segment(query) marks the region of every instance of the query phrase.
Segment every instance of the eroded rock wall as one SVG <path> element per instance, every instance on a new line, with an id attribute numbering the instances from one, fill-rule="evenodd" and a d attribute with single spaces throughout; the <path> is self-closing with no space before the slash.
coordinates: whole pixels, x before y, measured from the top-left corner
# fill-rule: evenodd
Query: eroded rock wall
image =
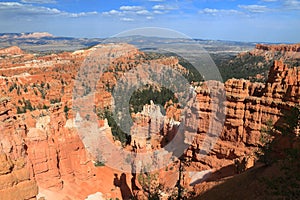
<path id="1" fill-rule="evenodd" d="M 265 84 L 259 83 L 252 83 L 246 80 L 238 79 L 230 79 L 225 83 L 226 97 L 226 117 L 222 132 L 219 139 L 211 152 L 206 157 L 201 158 L 196 154 L 201 150 L 203 139 L 202 134 L 206 131 L 200 131 L 196 138 L 197 138 L 187 152 L 187 157 L 191 159 L 191 162 L 196 161 L 194 164 L 199 169 L 219 168 L 232 164 L 236 158 L 247 157 L 253 155 L 260 143 L 261 132 L 262 128 L 266 128 L 268 123 L 276 124 L 283 115 L 283 113 L 290 111 L 292 107 L 299 104 L 299 99 L 300 69 L 295 67 L 290 68 L 281 61 L 276 61 L 270 70 L 268 80 Z M 206 109 L 210 107 L 210 98 L 203 88 L 199 87 L 197 92 L 197 96 L 199 104 L 198 110 L 203 118 L 209 119 L 210 111 Z M 202 130 L 206 126 L 205 130 L 208 126 L 209 120 L 203 120 L 198 129 Z"/>

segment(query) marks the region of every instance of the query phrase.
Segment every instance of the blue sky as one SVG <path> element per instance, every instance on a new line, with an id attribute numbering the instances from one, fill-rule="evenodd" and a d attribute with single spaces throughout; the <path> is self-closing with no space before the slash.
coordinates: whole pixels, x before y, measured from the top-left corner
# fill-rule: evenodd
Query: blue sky
<path id="1" fill-rule="evenodd" d="M 100 0 L 0 0 L 0 32 L 48 32 L 58 36 L 87 37 L 108 37 L 123 31 L 136 28 L 149 27 L 160 27 L 173 29 L 194 38 L 260 42 L 287 42 L 300 43 L 300 0 L 251 0 L 247 1 L 237 0 L 134 0 L 124 1 L 110 0 L 106 1 Z"/>

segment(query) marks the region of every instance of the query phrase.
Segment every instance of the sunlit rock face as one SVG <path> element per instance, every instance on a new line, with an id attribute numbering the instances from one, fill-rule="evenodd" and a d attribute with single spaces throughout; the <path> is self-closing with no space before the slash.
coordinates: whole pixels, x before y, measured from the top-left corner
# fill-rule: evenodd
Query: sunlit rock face
<path id="1" fill-rule="evenodd" d="M 94 161 L 98 158 L 91 153 L 101 148 L 102 136 L 106 138 L 119 148 L 121 146 L 119 142 L 114 141 L 107 119 L 96 119 L 95 127 L 102 135 L 93 134 L 91 142 L 95 147 L 84 145 L 86 139 L 78 131 L 78 124 L 83 123 L 90 123 L 85 112 L 73 112 L 73 104 L 74 80 L 83 61 L 91 50 L 83 50 L 72 53 L 66 53 L 37 56 L 25 53 L 16 47 L 0 50 L 0 55 L 5 55 L 0 61 L 0 138 L 0 199 L 34 199 L 41 190 L 40 196 L 47 196 L 48 191 L 54 192 L 70 199 L 100 198 L 101 193 L 110 198 L 121 197 L 120 191 L 114 189 L 113 180 L 115 171 L 111 170 L 106 166 L 102 168 L 95 168 Z M 146 152 L 162 148 L 173 139 L 181 123 L 185 125 L 184 140 L 191 146 L 184 152 L 184 158 L 189 165 L 184 168 L 187 172 L 184 179 L 186 188 L 193 190 L 190 185 L 191 181 L 195 185 L 205 179 L 216 170 L 234 164 L 235 160 L 247 158 L 247 168 L 253 167 L 253 153 L 258 146 L 261 130 L 270 121 L 275 124 L 281 116 L 283 111 L 288 111 L 294 106 L 300 103 L 300 92 L 299 88 L 300 76 L 299 67 L 290 67 L 281 60 L 275 62 L 271 69 L 266 83 L 252 83 L 246 80 L 238 79 L 230 79 L 224 83 L 226 114 L 224 125 L 216 124 L 211 127 L 213 101 L 206 82 L 199 86 L 192 88 L 193 101 L 189 102 L 187 113 L 183 113 L 183 109 L 175 103 L 169 102 L 164 114 L 162 107 L 152 102 L 144 106 L 142 112 L 131 114 L 134 123 L 131 129 L 131 144 L 125 147 L 128 151 Z M 129 70 L 135 69 L 137 62 L 146 62 L 138 59 L 136 55 L 144 55 L 131 45 L 121 44 L 116 46 L 114 53 L 118 55 L 123 48 L 127 53 L 123 54 L 110 65 L 109 70 L 96 85 L 96 93 L 91 99 L 97 108 L 110 109 L 113 103 L 112 94 L 107 89 L 117 84 L 117 78 Z M 278 47 L 257 46 L 255 52 L 259 54 L 269 52 L 282 51 L 287 52 L 285 56 L 297 56 L 300 48 L 296 46 Z M 203 157 L 201 153 L 208 130 L 221 133 L 212 149 Z M 186 72 L 176 58 L 165 58 L 155 61 L 151 60 L 146 63 L 155 66 L 159 63 L 173 67 L 180 71 Z M 178 166 L 173 170 L 166 172 L 164 168 L 160 173 L 170 178 L 170 186 L 175 186 Z M 141 70 L 140 77 L 132 76 L 128 79 L 129 83 L 148 76 Z M 77 92 L 84 91 L 85 86 L 80 85 Z M 182 116 L 186 114 L 187 119 L 182 122 Z M 218 121 L 218 115 L 214 121 Z M 127 179 L 132 178 L 128 174 Z"/>
<path id="2" fill-rule="evenodd" d="M 25 124 L 23 120 L 16 117 L 15 111 L 11 102 L 10 98 L 6 97 L 0 97 L 0 138 L 1 136 L 0 145 L 0 199 L 35 199 L 38 192 L 38 187 L 34 175 L 30 160 L 27 155 L 27 150 L 28 146 L 24 141 L 24 137 L 26 137 L 27 129 Z"/>

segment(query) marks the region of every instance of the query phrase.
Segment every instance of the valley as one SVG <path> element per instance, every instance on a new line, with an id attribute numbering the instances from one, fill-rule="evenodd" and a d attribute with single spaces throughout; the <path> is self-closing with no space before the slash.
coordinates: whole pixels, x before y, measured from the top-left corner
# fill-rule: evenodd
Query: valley
<path id="1" fill-rule="evenodd" d="M 269 197 L 292 197 L 283 192 L 279 194 L 270 192 L 270 188 L 257 180 L 250 181 L 253 176 L 270 178 L 272 173 L 283 173 L 279 166 L 293 156 L 294 165 L 285 165 L 297 170 L 299 154 L 299 108 L 300 98 L 299 44 L 273 45 L 212 41 L 199 41 L 209 54 L 219 70 L 223 81 L 213 80 L 198 74 L 188 61 L 178 55 L 137 48 L 134 44 L 120 43 L 105 43 L 95 39 L 58 39 L 51 35 L 28 36 L 24 35 L 9 35 L 1 34 L 0 39 L 0 56 L 0 186 L 0 199 L 155 199 L 217 199 L 229 193 L 229 187 L 238 190 L 240 183 L 248 184 L 250 189 L 257 192 L 242 199 L 261 199 Z M 168 73 L 167 69 L 172 70 L 167 76 L 174 87 L 169 89 L 147 79 L 152 78 L 158 80 Z M 178 40 L 145 38 L 143 42 L 148 44 L 151 40 L 158 47 L 164 48 L 165 43 L 178 43 Z M 279 161 L 274 164 L 264 162 L 263 155 L 268 156 L 263 148 L 273 141 L 276 141 L 269 159 Z M 272 140 L 263 142 L 264 132 L 272 133 Z M 238 192 L 226 198 L 235 199 L 245 191 L 247 187 Z M 187 81 L 187 85 L 176 78 L 177 72 Z M 300 194 L 296 187 L 291 187 L 294 197 Z M 122 130 L 122 119 L 131 119 Z M 131 91 L 135 91 L 133 96 L 126 100 Z M 184 106 L 180 97 L 187 97 Z M 127 105 L 117 104 L 129 100 Z M 283 176 L 288 180 L 291 175 L 287 174 Z M 299 184 L 299 178 L 292 183 Z M 121 112 L 115 112 L 119 107 Z M 126 134 L 127 129 L 131 135 Z"/>

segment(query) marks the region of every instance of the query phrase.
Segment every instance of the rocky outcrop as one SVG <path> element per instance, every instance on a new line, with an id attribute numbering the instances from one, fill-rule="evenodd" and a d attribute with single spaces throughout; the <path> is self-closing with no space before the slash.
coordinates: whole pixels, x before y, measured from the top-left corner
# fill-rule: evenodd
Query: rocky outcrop
<path id="1" fill-rule="evenodd" d="M 96 174 L 96 169 L 83 144 L 75 128 L 71 126 L 66 127 L 66 120 L 62 105 L 60 104 L 54 104 L 49 109 L 49 116 L 40 117 L 36 122 L 35 127 L 29 128 L 26 140 L 28 147 L 28 156 L 31 161 L 35 178 L 40 188 L 56 191 L 63 191 L 61 192 L 73 199 L 83 199 L 91 192 L 96 192 L 99 187 L 89 188 L 91 183 L 97 185 Z M 86 188 L 77 190 L 73 193 L 64 192 L 70 185 L 79 189 L 81 184 L 87 184 Z"/>
<path id="2" fill-rule="evenodd" d="M 50 111 L 50 116 L 46 116 L 39 118 L 34 128 L 30 128 L 27 137 L 28 151 L 28 155 L 32 163 L 35 177 L 40 187 L 45 188 L 53 188 L 58 190 L 63 188 L 63 183 L 67 181 L 75 182 L 75 179 L 82 180 L 88 179 L 88 178 L 93 176 L 91 168 L 94 166 L 88 158 L 82 143 L 76 132 L 64 127 L 66 123 L 65 115 L 60 104 L 51 106 Z M 89 170 L 90 175 L 87 174 Z"/>
<path id="3" fill-rule="evenodd" d="M 26 200 L 30 199 L 34 199 L 38 193 L 38 187 L 36 182 L 34 178 L 30 161 L 27 156 L 26 152 L 28 147 L 24 141 L 24 137 L 27 131 L 25 125 L 17 119 L 15 114 L 13 111 L 13 106 L 10 101 L 10 98 L 2 97 L 0 100 L 0 135 L 1 139 L 0 144 L 0 199 L 4 199 L 15 200 L 22 199 Z"/>
<path id="4" fill-rule="evenodd" d="M 294 67 L 290 68 L 281 61 L 276 61 L 270 70 L 268 81 L 264 84 L 260 83 L 252 83 L 246 80 L 230 79 L 225 84 L 226 95 L 227 99 L 226 104 L 226 118 L 220 138 L 215 145 L 211 152 L 206 157 L 200 157 L 198 154 L 203 146 L 203 135 L 208 125 L 204 120 L 199 126 L 198 131 L 199 133 L 189 149 L 186 153 L 186 157 L 190 160 L 189 168 L 199 171 L 204 170 L 221 170 L 220 175 L 222 172 L 221 168 L 232 166 L 232 170 L 237 166 L 236 161 L 242 161 L 238 166 L 242 164 L 246 168 L 253 166 L 254 153 L 260 144 L 261 130 L 271 124 L 276 126 L 280 125 L 284 113 L 290 112 L 293 107 L 299 105 L 299 68 Z M 198 111 L 203 118 L 209 119 L 209 110 L 206 109 L 210 107 L 210 98 L 205 91 L 207 89 L 199 87 L 196 91 L 199 102 Z M 236 172 L 227 170 L 222 176 L 226 177 Z"/>
<path id="5" fill-rule="evenodd" d="M 149 105 L 144 105 L 143 108 L 142 112 L 133 115 L 133 120 L 134 118 L 135 123 L 131 128 L 131 146 L 133 146 L 137 151 L 145 149 L 151 150 L 156 149 L 161 147 L 160 143 L 163 137 L 159 136 L 159 134 L 163 128 L 168 123 L 165 123 L 165 116 L 161 114 L 161 109 L 159 105 L 155 105 L 153 101 L 151 100 Z M 151 142 L 148 140 L 151 139 Z"/>
<path id="6" fill-rule="evenodd" d="M 6 54 L 13 55 L 18 55 L 23 54 L 23 52 L 20 48 L 16 46 L 11 46 L 13 47 L 3 48 L 5 49 L 0 49 L 0 55 L 8 55 Z"/>
<path id="7" fill-rule="evenodd" d="M 299 89 L 300 75 L 300 71 L 298 67 L 289 68 L 287 64 L 280 60 L 281 61 L 275 61 L 274 65 L 270 70 L 268 78 L 265 89 L 264 90 L 264 96 L 273 99 L 273 101 L 278 101 L 291 102 L 296 104 L 300 102 L 300 93 Z"/>
<path id="8" fill-rule="evenodd" d="M 25 54 L 14 47 L 13 50 L 5 50 L 10 54 L 23 54 L 19 57 L 8 55 L 0 59 L 0 84 L 1 88 L 0 109 L 0 199 L 16 199 L 16 195 L 24 199 L 35 198 L 38 192 L 37 184 L 41 192 L 40 196 L 48 191 L 61 194 L 62 198 L 83 199 L 94 193 L 100 192 L 105 195 L 110 192 L 110 197 L 120 197 L 120 193 L 113 192 L 113 172 L 104 167 L 99 169 L 94 166 L 95 155 L 91 155 L 83 143 L 84 137 L 78 133 L 74 122 L 77 118 L 83 121 L 90 121 L 86 111 L 73 114 L 73 95 L 75 90 L 79 96 L 84 94 L 89 88 L 90 81 L 97 77 L 97 68 L 86 77 L 82 76 L 82 82 L 75 87 L 74 78 L 84 74 L 84 70 L 80 74 L 84 59 L 92 50 L 84 50 L 71 53 L 65 53 L 42 56 L 37 56 Z M 195 101 L 188 104 L 189 110 L 187 114 L 185 137 L 193 134 L 195 140 L 187 142 L 191 144 L 184 156 L 188 164 L 184 167 L 187 172 L 201 171 L 205 170 L 213 172 L 232 165 L 251 167 L 253 163 L 253 153 L 260 144 L 261 129 L 265 127 L 270 120 L 274 125 L 282 116 L 284 111 L 289 111 L 293 106 L 298 105 L 300 92 L 299 88 L 300 76 L 299 68 L 285 64 L 284 60 L 275 61 L 271 69 L 266 83 L 254 83 L 241 79 L 230 79 L 224 83 L 224 87 L 226 94 L 226 114 L 224 125 L 216 124 L 210 129 L 214 102 L 211 97 L 208 84 L 215 86 L 221 83 L 213 82 L 203 83 L 199 86 L 191 87 L 191 96 Z M 95 86 L 98 92 L 89 100 L 94 101 L 95 106 L 91 103 L 89 109 L 98 109 L 102 110 L 111 108 L 113 101 L 111 91 L 121 76 L 134 72 L 132 76 L 127 76 L 125 81 L 129 84 L 142 80 L 146 80 L 148 76 L 144 66 L 149 65 L 154 69 L 159 68 L 159 64 L 170 66 L 183 74 L 188 72 L 180 65 L 177 58 L 173 57 L 156 60 L 147 60 L 144 54 L 131 45 L 121 44 L 113 44 L 94 47 L 105 49 L 104 55 L 114 55 L 107 69 Z M 161 148 L 174 138 L 180 123 L 183 109 L 177 104 L 170 101 L 165 106 L 166 114 L 162 115 L 162 108 L 152 103 L 146 105 L 141 113 L 132 114 L 134 124 L 131 130 L 132 135 L 131 146 L 125 148 L 139 152 L 151 151 Z M 298 56 L 297 46 L 286 48 L 259 46 L 252 53 L 263 55 L 272 54 L 276 51 L 288 52 L 284 55 Z M 211 138 L 217 129 L 221 132 L 213 148 L 205 156 L 201 155 L 207 134 L 211 129 Z M 97 120 L 99 127 L 108 132 L 109 139 L 114 140 L 106 120 Z M 183 180 L 187 189 L 191 180 L 198 182 L 186 174 Z M 170 187 L 174 187 L 176 181 L 173 177 L 171 182 Z M 163 169 L 166 176 L 173 176 Z M 97 145 L 99 140 L 91 141 Z M 172 167 L 178 168 L 178 163 Z"/>
<path id="9" fill-rule="evenodd" d="M 288 45 L 284 44 L 280 45 L 269 45 L 261 44 L 257 44 L 255 48 L 259 50 L 269 51 L 273 51 L 288 52 L 300 52 L 300 44 L 294 44 Z"/>
<path id="10" fill-rule="evenodd" d="M 286 60 L 290 60 L 299 59 L 300 57 L 300 44 L 293 44 L 289 45 L 285 44 L 279 45 L 273 45 L 257 44 L 255 49 L 251 51 L 250 50 L 251 55 L 260 56 L 262 56 L 266 58 L 266 60 L 282 59 Z"/>
<path id="11" fill-rule="evenodd" d="M 62 199 L 85 199 L 89 194 L 100 192 L 105 193 L 105 197 L 121 197 L 118 192 L 110 192 L 113 187 L 113 180 L 109 180 L 105 187 L 100 187 L 103 185 L 102 178 L 108 179 L 108 173 L 113 178 L 113 172 L 105 169 L 101 171 L 94 166 L 93 158 L 84 146 L 73 122 L 72 104 L 73 80 L 85 54 L 76 55 L 69 53 L 63 53 L 59 55 L 54 54 L 40 57 L 27 57 L 27 54 L 17 57 L 9 55 L 0 60 L 1 70 L 0 83 L 1 87 L 0 100 L 0 149 L 6 157 L 3 161 L 3 174 L 0 172 L 0 179 L 4 181 L 0 189 L 0 199 L 32 199 L 39 193 L 39 197 Z M 111 105 L 111 94 L 103 90 L 96 95 L 95 102 L 97 106 L 103 108 Z M 19 170 L 23 170 L 24 177 L 19 176 Z M 6 177 L 1 179 L 2 175 Z"/>

